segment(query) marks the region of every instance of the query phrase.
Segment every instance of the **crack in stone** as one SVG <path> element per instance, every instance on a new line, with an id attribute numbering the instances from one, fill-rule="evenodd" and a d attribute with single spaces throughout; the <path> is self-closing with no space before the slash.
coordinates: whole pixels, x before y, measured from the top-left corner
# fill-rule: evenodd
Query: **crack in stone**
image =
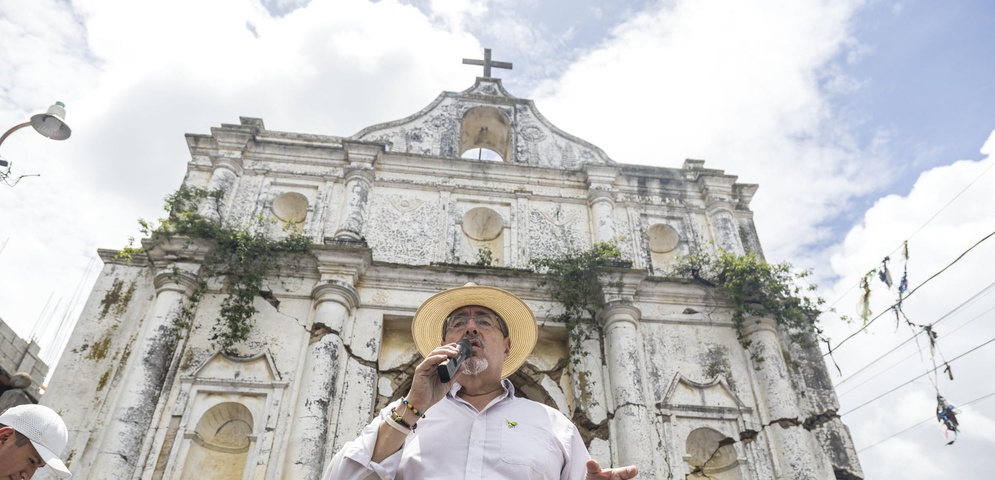
<path id="1" fill-rule="evenodd" d="M 731 437 L 726 437 L 720 441 L 716 449 L 709 458 L 700 466 L 696 466 L 688 476 L 697 474 L 710 479 L 704 472 L 703 469 L 722 447 L 740 442 L 744 445 L 750 444 L 768 427 L 776 425 L 784 429 L 800 427 L 807 431 L 811 431 L 839 417 L 835 409 L 828 410 L 810 415 L 802 420 L 795 418 L 780 418 L 772 420 L 766 424 L 761 425 L 760 430 L 747 429 L 739 432 L 739 441 Z M 849 471 L 833 467 L 834 475 L 837 480 L 863 480 L 863 478 L 856 475 Z"/>
<path id="2" fill-rule="evenodd" d="M 358 355 L 354 354 L 349 344 L 343 342 L 342 345 L 344 349 L 350 358 L 356 361 L 362 365 L 375 370 L 375 372 L 378 368 L 377 362 L 373 361 L 366 360 Z M 338 332 L 331 331 L 331 333 L 336 333 L 338 336 Z"/>

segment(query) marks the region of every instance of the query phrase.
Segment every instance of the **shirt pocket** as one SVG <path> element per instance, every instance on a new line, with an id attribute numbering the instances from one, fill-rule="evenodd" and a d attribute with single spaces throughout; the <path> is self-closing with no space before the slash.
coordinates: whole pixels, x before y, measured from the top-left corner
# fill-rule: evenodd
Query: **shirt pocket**
<path id="1" fill-rule="evenodd" d="M 527 466 L 541 476 L 537 478 L 558 478 L 563 463 L 562 456 L 557 454 L 554 437 L 550 432 L 534 427 L 519 424 L 511 428 L 502 428 L 501 441 L 501 458 L 503 462 L 513 465 Z"/>

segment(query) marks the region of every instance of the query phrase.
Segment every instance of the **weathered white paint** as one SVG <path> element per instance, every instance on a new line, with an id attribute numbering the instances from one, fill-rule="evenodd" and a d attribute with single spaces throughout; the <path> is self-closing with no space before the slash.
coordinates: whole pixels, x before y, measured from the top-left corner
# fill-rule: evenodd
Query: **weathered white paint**
<path id="1" fill-rule="evenodd" d="M 773 438 L 772 446 L 774 455 L 778 460 L 774 468 L 780 472 L 779 478 L 795 480 L 810 479 L 834 480 L 835 476 L 825 456 L 812 455 L 816 443 L 813 435 L 798 424 L 806 419 L 801 415 L 797 405 L 797 394 L 790 381 L 789 374 L 782 351 L 782 346 L 778 339 L 776 325 L 773 320 L 753 317 L 744 320 L 744 335 L 753 342 L 751 346 L 761 359 L 757 371 L 768 411 L 763 417 L 767 425 L 765 432 Z"/>

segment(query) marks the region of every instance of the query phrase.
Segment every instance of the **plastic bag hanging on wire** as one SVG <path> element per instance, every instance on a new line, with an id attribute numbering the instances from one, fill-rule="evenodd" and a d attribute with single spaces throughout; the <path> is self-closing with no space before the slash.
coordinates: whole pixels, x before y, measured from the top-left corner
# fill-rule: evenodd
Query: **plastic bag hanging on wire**
<path id="1" fill-rule="evenodd" d="M 954 433 L 954 438 L 945 444 L 952 445 L 956 440 L 959 430 L 959 423 L 955 415 L 961 412 L 943 398 L 939 393 L 937 397 L 938 404 L 936 413 L 938 421 L 944 426 L 946 430 L 944 434 L 946 438 L 949 438 L 950 431 Z"/>

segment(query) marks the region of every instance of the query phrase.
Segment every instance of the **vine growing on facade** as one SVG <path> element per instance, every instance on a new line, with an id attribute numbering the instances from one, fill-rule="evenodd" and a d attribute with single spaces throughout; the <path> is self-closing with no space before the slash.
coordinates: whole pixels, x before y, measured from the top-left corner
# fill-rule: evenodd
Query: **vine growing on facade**
<path id="1" fill-rule="evenodd" d="M 817 286 L 806 281 L 812 272 L 806 270 L 798 271 L 789 263 L 770 264 L 758 258 L 753 252 L 743 255 L 722 251 L 717 254 L 697 253 L 680 257 L 670 271 L 672 275 L 687 278 L 706 286 L 715 288 L 732 306 L 732 317 L 740 344 L 749 351 L 752 342 L 742 334 L 747 317 L 769 318 L 776 322 L 795 344 L 812 348 L 816 339 L 822 339 L 822 332 L 817 323 L 826 300 L 815 295 Z M 754 360 L 760 360 L 755 351 L 751 351 Z"/>
<path id="2" fill-rule="evenodd" d="M 571 340 L 570 357 L 574 366 L 578 365 L 581 358 L 588 353 L 582 349 L 582 342 L 588 339 L 586 330 L 578 327 L 585 322 L 592 322 L 600 309 L 605 305 L 604 285 L 598 273 L 622 261 L 621 253 L 614 242 L 599 242 L 586 251 L 552 257 L 530 259 L 529 264 L 534 270 L 545 274 L 538 286 L 548 288 L 551 299 L 563 306 L 563 311 L 553 319 L 565 325 Z"/>
<path id="3" fill-rule="evenodd" d="M 155 222 L 139 219 L 142 233 L 154 243 L 177 237 L 207 240 L 212 247 L 202 262 L 197 284 L 175 321 L 175 326 L 182 329 L 191 324 L 198 304 L 207 288 L 209 279 L 220 280 L 220 292 L 226 295 L 220 306 L 217 334 L 214 339 L 223 351 L 230 353 L 234 345 L 247 339 L 251 330 L 253 316 L 259 311 L 254 305 L 255 298 L 269 294 L 267 300 L 276 306 L 277 302 L 268 291 L 263 291 L 266 275 L 276 268 L 282 255 L 309 253 L 311 240 L 295 229 L 289 230 L 285 237 L 274 239 L 267 234 L 269 223 L 259 215 L 247 225 L 231 225 L 206 218 L 197 211 L 206 199 L 218 204 L 223 192 L 196 187 L 181 186 L 177 191 L 167 197 L 164 208 L 168 215 Z M 119 257 L 129 259 L 143 250 L 132 246 L 135 239 L 130 239 L 129 246 L 122 249 Z"/>

